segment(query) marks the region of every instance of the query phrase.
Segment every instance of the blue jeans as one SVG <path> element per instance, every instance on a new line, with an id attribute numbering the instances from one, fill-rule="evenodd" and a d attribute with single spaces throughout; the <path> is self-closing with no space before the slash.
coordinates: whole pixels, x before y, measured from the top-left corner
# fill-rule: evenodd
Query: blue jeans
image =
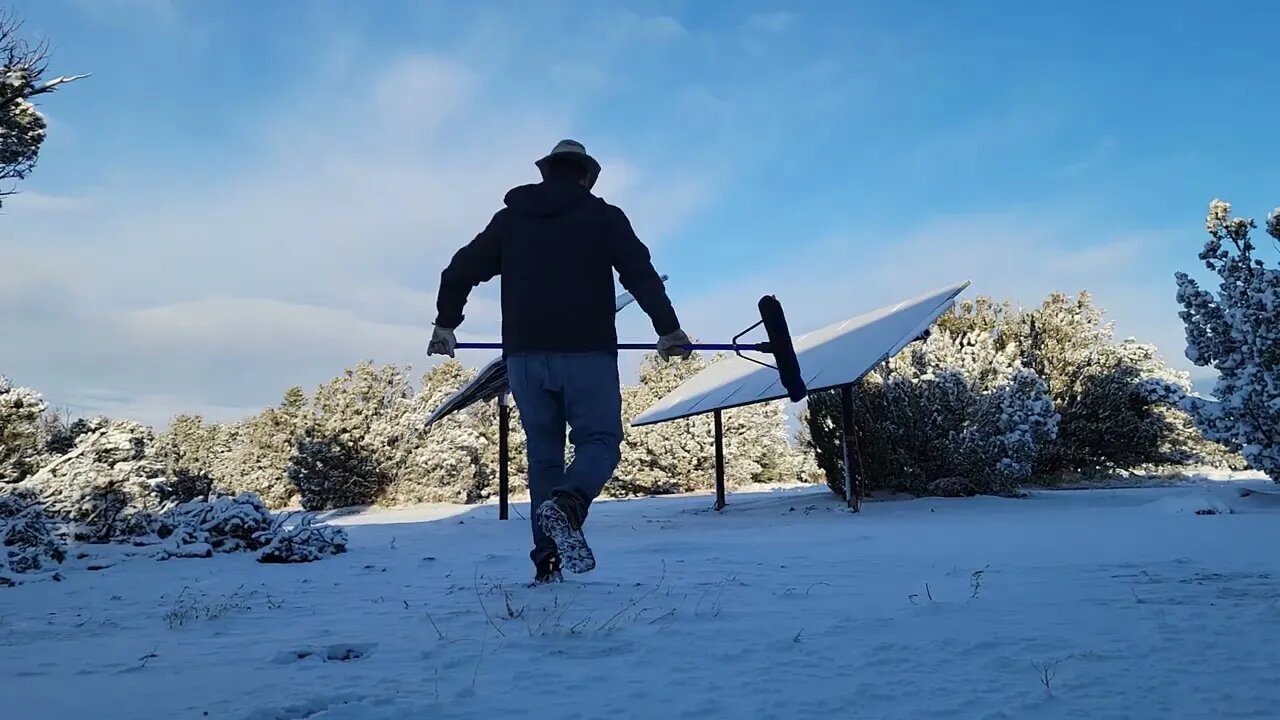
<path id="1" fill-rule="evenodd" d="M 565 492 L 577 497 L 585 510 L 600 493 L 618 465 L 623 434 L 620 380 L 617 358 L 615 353 L 520 353 L 506 357 L 510 386 L 527 440 L 528 482 L 531 499 L 530 516 L 533 527 L 534 555 L 555 548 L 554 543 L 539 530 L 533 511 L 556 492 Z M 565 467 L 566 426 L 574 451 L 573 462 Z"/>

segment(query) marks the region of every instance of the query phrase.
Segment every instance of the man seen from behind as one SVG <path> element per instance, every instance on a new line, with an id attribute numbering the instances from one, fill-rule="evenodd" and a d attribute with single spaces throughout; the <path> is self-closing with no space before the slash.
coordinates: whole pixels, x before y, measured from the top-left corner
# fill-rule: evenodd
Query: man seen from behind
<path id="1" fill-rule="evenodd" d="M 514 188 L 505 195 L 505 204 L 476 238 L 457 252 L 441 275 L 434 332 L 427 353 L 455 356 L 455 329 L 462 323 L 464 306 L 473 287 L 500 275 L 503 350 L 511 389 L 527 439 L 535 581 L 557 581 L 562 566 L 575 574 L 592 570 L 596 561 L 581 529 L 591 506 L 617 467 L 623 435 L 616 324 L 614 274 L 650 319 L 658 338 L 656 349 L 663 359 L 689 356 L 689 343 L 644 243 L 638 238 L 624 212 L 591 193 L 601 169 L 581 143 L 565 139 L 537 163 L 543 181 Z M 575 449 L 572 463 L 565 467 L 565 433 Z"/>

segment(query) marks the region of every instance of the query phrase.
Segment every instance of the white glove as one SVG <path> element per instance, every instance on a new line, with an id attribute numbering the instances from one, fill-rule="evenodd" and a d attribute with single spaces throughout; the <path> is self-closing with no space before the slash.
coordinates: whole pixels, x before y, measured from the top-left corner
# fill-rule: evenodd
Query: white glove
<path id="1" fill-rule="evenodd" d="M 693 343 L 686 333 L 680 328 L 673 332 L 660 338 L 657 344 L 657 351 L 662 360 L 668 360 L 672 357 L 688 358 L 692 351 L 688 346 Z"/>
<path id="2" fill-rule="evenodd" d="M 431 339 L 427 347 L 427 352 L 428 356 L 437 354 L 446 355 L 452 358 L 455 357 L 455 353 L 457 342 L 453 329 L 436 326 Z"/>

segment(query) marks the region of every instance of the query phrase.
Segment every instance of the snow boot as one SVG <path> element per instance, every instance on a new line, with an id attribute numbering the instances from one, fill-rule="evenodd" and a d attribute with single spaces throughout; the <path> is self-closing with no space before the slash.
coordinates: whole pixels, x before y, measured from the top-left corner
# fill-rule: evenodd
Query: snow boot
<path id="1" fill-rule="evenodd" d="M 561 563 L 558 553 L 554 550 L 545 551 L 535 550 L 533 554 L 533 559 L 535 566 L 535 577 L 532 586 L 556 582 L 562 582 Z"/>
<path id="2" fill-rule="evenodd" d="M 536 510 L 536 516 L 541 529 L 556 545 L 557 551 L 565 569 L 578 574 L 591 571 L 595 566 L 594 555 L 583 534 L 582 527 L 586 514 L 581 502 L 575 496 L 558 492 L 553 494 L 552 498 L 542 503 Z"/>

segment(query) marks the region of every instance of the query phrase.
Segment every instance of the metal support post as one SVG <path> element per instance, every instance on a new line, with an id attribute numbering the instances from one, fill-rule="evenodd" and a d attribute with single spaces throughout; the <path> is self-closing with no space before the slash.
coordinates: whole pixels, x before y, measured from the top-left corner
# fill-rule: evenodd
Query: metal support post
<path id="1" fill-rule="evenodd" d="M 718 409 L 714 411 L 715 472 L 715 484 L 716 496 L 715 507 L 716 511 L 723 510 L 726 504 L 725 481 L 725 465 L 723 441 L 723 428 L 722 411 Z"/>
<path id="2" fill-rule="evenodd" d="M 499 520 L 505 520 L 509 519 L 509 441 L 510 419 L 509 394 L 504 392 L 498 398 L 499 430 Z"/>
<path id="3" fill-rule="evenodd" d="M 842 440 L 844 460 L 844 488 L 848 506 L 856 512 L 860 511 L 863 494 L 863 472 L 857 447 L 857 432 L 854 416 L 853 385 L 843 385 L 841 389 Z"/>

